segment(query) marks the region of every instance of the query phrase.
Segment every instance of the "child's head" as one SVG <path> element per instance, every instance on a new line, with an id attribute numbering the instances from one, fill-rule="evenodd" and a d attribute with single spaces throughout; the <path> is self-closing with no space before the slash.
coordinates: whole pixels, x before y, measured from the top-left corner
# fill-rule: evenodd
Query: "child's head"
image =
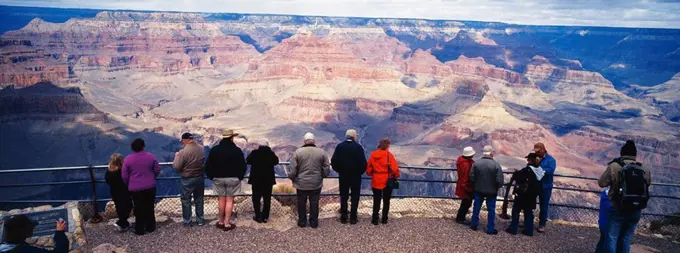
<path id="1" fill-rule="evenodd" d="M 119 171 L 122 166 L 123 161 L 123 157 L 121 154 L 115 153 L 113 154 L 112 154 L 109 160 L 108 167 L 109 171 L 114 172 Z"/>
<path id="2" fill-rule="evenodd" d="M 527 163 L 530 165 L 534 166 L 538 166 L 539 162 L 538 155 L 535 153 L 529 153 L 525 158 L 527 159 Z"/>

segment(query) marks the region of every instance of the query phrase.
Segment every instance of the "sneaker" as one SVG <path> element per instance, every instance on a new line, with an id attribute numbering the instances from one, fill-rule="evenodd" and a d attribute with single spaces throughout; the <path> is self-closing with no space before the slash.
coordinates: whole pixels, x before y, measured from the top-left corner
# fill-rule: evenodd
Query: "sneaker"
<path id="1" fill-rule="evenodd" d="M 127 231 L 129 228 L 129 226 L 125 227 L 119 225 L 114 223 L 114 226 L 118 232 L 122 233 Z"/>
<path id="2" fill-rule="evenodd" d="M 533 233 L 529 232 L 531 231 L 523 230 L 521 233 L 524 235 L 529 236 L 533 236 Z"/>
<path id="3" fill-rule="evenodd" d="M 258 217 L 254 216 L 252 219 L 256 222 L 258 223 L 262 223 L 262 220 Z"/>
<path id="4" fill-rule="evenodd" d="M 350 222 L 351 225 L 354 225 L 358 223 L 358 219 L 351 219 Z"/>
<path id="5" fill-rule="evenodd" d="M 487 231 L 487 234 L 492 235 L 494 235 L 498 234 L 498 231 L 494 229 L 493 231 Z"/>
<path id="6" fill-rule="evenodd" d="M 515 231 L 513 231 L 509 228 L 505 230 L 506 232 L 513 235 L 517 235 L 517 232 Z"/>
<path id="7" fill-rule="evenodd" d="M 456 223 L 464 225 L 470 225 L 470 222 L 468 222 L 464 220 L 460 221 L 462 220 L 456 220 Z"/>
<path id="8" fill-rule="evenodd" d="M 388 224 L 388 220 L 386 219 L 382 219 L 381 223 L 384 224 Z"/>
<path id="9" fill-rule="evenodd" d="M 318 223 L 311 223 L 310 221 L 310 227 L 314 229 L 318 228 Z"/>
<path id="10" fill-rule="evenodd" d="M 267 223 L 268 221 L 267 217 L 266 219 L 265 217 L 263 220 L 262 218 L 262 223 Z"/>
<path id="11" fill-rule="evenodd" d="M 342 217 L 341 216 L 340 221 L 342 224 L 347 224 L 348 220 L 347 217 Z"/>
<path id="12" fill-rule="evenodd" d="M 201 221 L 202 222 L 197 222 L 197 226 L 204 226 L 205 224 L 205 222 Z"/>
<path id="13" fill-rule="evenodd" d="M 298 222 L 298 227 L 303 228 L 307 226 L 306 222 Z"/>
<path id="14" fill-rule="evenodd" d="M 379 223 L 378 219 L 372 219 L 372 222 L 370 222 L 374 225 L 378 225 Z"/>
<path id="15" fill-rule="evenodd" d="M 545 231 L 545 227 L 540 227 L 536 230 L 540 233 L 544 233 Z"/>

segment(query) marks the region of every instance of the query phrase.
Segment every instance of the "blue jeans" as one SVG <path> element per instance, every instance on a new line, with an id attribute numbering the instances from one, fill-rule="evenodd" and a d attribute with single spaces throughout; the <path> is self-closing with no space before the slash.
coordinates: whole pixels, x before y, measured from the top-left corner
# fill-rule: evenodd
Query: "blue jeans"
<path id="1" fill-rule="evenodd" d="M 524 230 L 528 235 L 533 235 L 534 216 L 533 209 L 530 208 L 522 209 L 516 198 L 513 205 L 512 214 L 512 218 L 511 223 L 508 230 L 513 233 L 517 233 L 519 220 L 520 212 L 524 212 Z"/>
<path id="2" fill-rule="evenodd" d="M 475 193 L 474 196 L 473 212 L 472 216 L 471 227 L 478 227 L 479 223 L 479 216 L 481 209 L 482 201 L 486 200 L 486 204 L 488 215 L 487 233 L 495 231 L 495 222 L 496 200 L 496 195 L 486 195 Z"/>
<path id="3" fill-rule="evenodd" d="M 606 227 L 600 227 L 600 238 L 596 247 L 595 253 L 607 253 L 608 251 L 608 236 L 607 232 Z"/>
<path id="4" fill-rule="evenodd" d="M 547 220 L 549 211 L 549 207 L 552 191 L 552 187 L 550 188 L 540 188 L 539 191 L 539 205 L 540 209 L 539 216 L 539 228 L 541 227 L 545 227 L 547 223 Z"/>
<path id="5" fill-rule="evenodd" d="M 641 217 L 641 210 L 626 212 L 622 212 L 612 206 L 609 213 L 609 220 L 607 228 L 608 240 L 608 252 L 613 253 L 630 253 L 630 244 L 635 232 L 637 224 Z"/>
<path id="6" fill-rule="evenodd" d="M 193 177 L 189 178 L 181 178 L 181 195 L 180 195 L 182 206 L 182 215 L 184 223 L 191 223 L 192 212 L 191 208 L 192 204 L 192 195 L 194 200 L 195 204 L 196 219 L 197 223 L 204 223 L 204 197 L 205 183 L 203 177 Z"/>

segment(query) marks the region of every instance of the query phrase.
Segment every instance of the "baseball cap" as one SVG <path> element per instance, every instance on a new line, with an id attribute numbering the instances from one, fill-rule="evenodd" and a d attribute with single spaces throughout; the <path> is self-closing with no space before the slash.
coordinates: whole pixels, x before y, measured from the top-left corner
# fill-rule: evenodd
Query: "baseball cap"
<path id="1" fill-rule="evenodd" d="M 182 133 L 181 139 L 184 140 L 188 139 L 192 139 L 195 137 L 190 133 L 184 133 L 183 135 Z"/>
<path id="2" fill-rule="evenodd" d="M 537 151 L 543 150 L 545 149 L 545 145 L 544 144 L 539 142 L 540 143 L 536 143 L 534 146 L 534 147 L 533 151 L 535 152 L 539 152 Z"/>
<path id="3" fill-rule="evenodd" d="M 483 150 L 483 154 L 488 155 L 492 153 L 493 151 L 493 147 L 489 145 L 485 146 L 484 145 L 482 152 Z"/>
<path id="4" fill-rule="evenodd" d="M 314 134 L 313 134 L 310 132 L 309 132 L 304 135 L 304 139 L 305 141 L 310 140 L 314 140 L 315 138 Z"/>
<path id="5" fill-rule="evenodd" d="M 530 159 L 535 159 L 539 156 L 537 154 L 532 152 L 533 153 L 529 153 L 526 157 L 525 155 L 525 158 Z"/>

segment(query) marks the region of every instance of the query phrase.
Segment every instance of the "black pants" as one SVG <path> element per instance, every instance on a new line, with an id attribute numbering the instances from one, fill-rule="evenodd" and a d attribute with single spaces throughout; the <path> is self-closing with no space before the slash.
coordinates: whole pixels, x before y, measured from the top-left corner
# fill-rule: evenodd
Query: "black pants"
<path id="1" fill-rule="evenodd" d="M 357 213 L 361 190 L 361 176 L 355 177 L 346 177 L 340 176 L 339 180 L 340 188 L 340 198 L 341 196 L 340 209 L 342 218 L 346 219 L 348 215 L 348 202 L 351 193 L 351 210 L 350 217 L 353 221 L 357 219 Z"/>
<path id="2" fill-rule="evenodd" d="M 111 195 L 115 206 L 118 219 L 116 223 L 119 227 L 126 228 L 130 226 L 128 219 L 133 206 L 133 203 L 129 192 L 125 191 L 126 192 L 112 192 Z"/>
<path id="3" fill-rule="evenodd" d="M 473 200 L 474 199 L 470 198 L 468 199 L 463 199 L 461 200 L 461 204 L 457 213 L 456 220 L 457 221 L 464 222 L 466 218 L 467 213 L 468 213 L 471 206 L 472 206 Z"/>
<path id="4" fill-rule="evenodd" d="M 143 234 L 146 232 L 151 232 L 155 231 L 156 225 L 154 209 L 154 204 L 156 192 L 156 187 L 151 189 L 143 190 L 144 191 L 131 192 L 132 199 L 134 203 L 134 214 L 136 218 L 135 227 L 135 234 Z"/>
<path id="5" fill-rule="evenodd" d="M 309 217 L 309 223 L 313 226 L 318 225 L 319 205 L 319 201 L 321 189 L 315 190 L 297 190 L 297 199 L 298 219 L 298 223 L 306 224 L 307 220 L 307 200 L 309 199 L 310 210 Z"/>
<path id="6" fill-rule="evenodd" d="M 382 220 L 387 222 L 391 197 L 392 193 L 392 189 L 388 187 L 383 188 L 385 189 L 378 189 L 372 188 L 373 192 L 373 213 L 372 217 L 374 221 L 378 220 L 381 200 L 383 201 Z"/>
<path id="7" fill-rule="evenodd" d="M 269 219 L 270 210 L 271 204 L 271 199 L 273 184 L 266 184 L 262 185 L 252 185 L 252 199 L 253 203 L 254 211 L 256 218 L 265 219 Z M 261 210 L 261 198 L 263 201 L 263 207 Z"/>

